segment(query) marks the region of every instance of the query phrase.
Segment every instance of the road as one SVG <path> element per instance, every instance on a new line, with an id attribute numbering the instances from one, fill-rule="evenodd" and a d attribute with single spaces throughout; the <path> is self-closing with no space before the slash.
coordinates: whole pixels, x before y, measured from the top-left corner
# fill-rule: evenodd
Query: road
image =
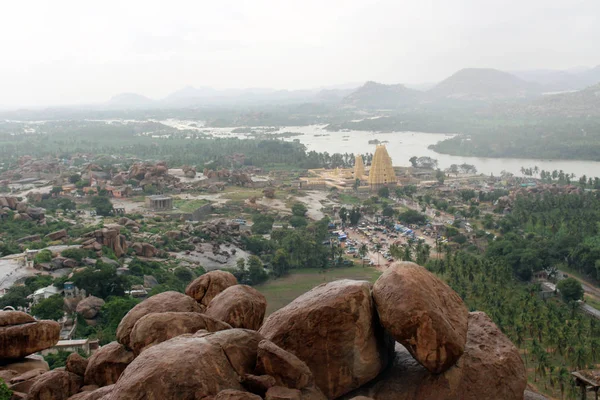
<path id="1" fill-rule="evenodd" d="M 581 303 L 581 307 L 584 311 L 598 319 L 600 319 L 600 311 L 585 303 Z"/>

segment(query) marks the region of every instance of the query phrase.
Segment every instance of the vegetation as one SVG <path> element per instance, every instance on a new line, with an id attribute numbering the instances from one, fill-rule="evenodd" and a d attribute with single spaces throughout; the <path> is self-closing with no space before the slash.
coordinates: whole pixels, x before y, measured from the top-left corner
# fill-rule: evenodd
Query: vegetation
<path id="1" fill-rule="evenodd" d="M 3 379 L 0 379 L 0 400 L 11 400 L 12 396 L 12 391 L 8 389 L 7 385 L 6 384 Z"/>
<path id="2" fill-rule="evenodd" d="M 583 299 L 584 291 L 580 282 L 573 278 L 567 278 L 558 282 L 557 287 L 564 301 L 567 302 L 575 301 Z"/>
<path id="3" fill-rule="evenodd" d="M 61 294 L 57 294 L 45 299 L 41 300 L 38 304 L 34 305 L 31 310 L 32 315 L 33 315 L 39 319 L 43 319 L 58 320 L 62 318 L 64 314 L 64 302 L 63 298 Z"/>

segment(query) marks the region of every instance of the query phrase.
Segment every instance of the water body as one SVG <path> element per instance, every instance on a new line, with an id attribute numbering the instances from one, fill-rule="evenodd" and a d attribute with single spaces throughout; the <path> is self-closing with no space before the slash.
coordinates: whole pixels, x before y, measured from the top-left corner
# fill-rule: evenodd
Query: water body
<path id="1" fill-rule="evenodd" d="M 499 175 L 503 170 L 521 176 L 521 167 L 527 168 L 537 166 L 541 170 L 551 171 L 556 170 L 562 170 L 566 173 L 573 173 L 577 176 L 585 175 L 590 176 L 600 176 L 600 162 L 592 161 L 532 159 L 471 157 L 465 157 L 440 154 L 427 148 L 454 135 L 413 132 L 400 132 L 384 133 L 360 131 L 334 132 L 325 131 L 323 126 L 304 126 L 302 127 L 284 127 L 275 132 L 299 132 L 305 134 L 284 140 L 298 140 L 306 146 L 308 150 L 313 150 L 318 152 L 363 154 L 368 153 L 374 153 L 376 145 L 367 143 L 371 140 L 388 141 L 385 144 L 394 166 L 410 166 L 409 159 L 413 156 L 428 156 L 438 160 L 438 168 L 445 169 L 454 164 L 461 164 L 465 163 L 475 165 L 479 173 Z M 219 129 L 221 135 L 227 135 L 232 129 Z M 237 137 L 245 137 L 237 133 Z"/>

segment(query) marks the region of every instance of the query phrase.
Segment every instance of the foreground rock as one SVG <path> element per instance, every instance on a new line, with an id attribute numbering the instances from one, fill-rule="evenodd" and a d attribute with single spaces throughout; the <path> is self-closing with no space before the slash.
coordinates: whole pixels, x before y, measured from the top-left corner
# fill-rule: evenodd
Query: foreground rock
<path id="1" fill-rule="evenodd" d="M 258 344 L 262 338 L 258 333 L 250 330 L 232 329 L 213 333 L 200 333 L 193 335 L 182 335 L 156 345 L 144 351 L 127 367 L 114 387 L 110 398 L 134 400 L 151 399 L 174 400 L 193 400 L 216 395 L 225 389 L 244 390 L 240 383 L 242 376 L 250 372 L 256 361 Z"/>
<path id="2" fill-rule="evenodd" d="M 126 349 L 120 344 L 116 342 L 112 342 L 102 347 L 89 358 L 85 372 L 84 379 L 85 385 L 96 385 L 100 387 L 110 385 L 116 383 L 122 373 L 126 368 L 134 359 L 134 354 Z"/>
<path id="3" fill-rule="evenodd" d="M 137 321 L 130 335 L 130 344 L 133 351 L 136 355 L 148 348 L 152 346 L 177 336 L 188 333 L 194 333 L 200 330 L 205 330 L 209 332 L 214 332 L 233 328 L 229 324 L 212 318 L 206 315 L 195 312 L 166 312 L 162 313 L 154 313 L 145 315 Z"/>
<path id="4" fill-rule="evenodd" d="M 19 360 L 0 360 L 0 372 L 5 371 L 12 371 L 18 374 L 22 374 L 35 369 L 44 369 L 45 371 L 49 371 L 49 366 L 47 362 L 40 356 L 35 355 L 31 355 Z"/>
<path id="5" fill-rule="evenodd" d="M 237 279 L 231 273 L 219 270 L 211 271 L 197 278 L 188 285 L 185 291 L 186 294 L 191 297 L 204 306 L 208 306 L 212 299 L 225 289 L 229 287 L 237 284 Z"/>
<path id="6" fill-rule="evenodd" d="M 302 389 L 314 383 L 314 379 L 310 368 L 301 360 L 292 354 L 282 349 L 268 340 L 264 340 L 259 343 L 256 373 L 262 375 L 267 375 L 273 377 L 276 385 L 297 389 Z"/>
<path id="7" fill-rule="evenodd" d="M 82 378 L 79 376 L 63 370 L 53 370 L 42 375 L 38 378 L 31 388 L 28 399 L 31 400 L 65 400 L 78 392 L 82 384 Z"/>
<path id="8" fill-rule="evenodd" d="M 151 313 L 174 312 L 201 312 L 202 308 L 190 297 L 178 292 L 168 291 L 156 295 L 149 298 L 138 304 L 129 311 L 121 321 L 117 329 L 116 335 L 118 342 L 129 348 L 130 348 L 130 335 L 137 321 L 144 316 Z"/>
<path id="9" fill-rule="evenodd" d="M 469 313 L 469 323 L 468 338 L 464 353 L 455 366 L 441 374 L 433 374 L 418 363 L 402 345 L 396 344 L 396 355 L 392 366 L 371 383 L 343 398 L 348 399 L 361 395 L 377 400 L 477 400 L 486 399 L 521 400 L 527 383 L 524 365 L 517 349 L 489 318 L 484 312 Z"/>
<path id="10" fill-rule="evenodd" d="M 424 268 L 414 263 L 402 262 L 391 265 L 374 284 L 373 294 L 381 324 L 398 342 L 405 346 L 415 359 L 431 372 L 438 373 L 445 371 L 454 365 L 463 353 L 467 337 L 468 311 L 459 296 L 445 283 Z"/>
<path id="11" fill-rule="evenodd" d="M 317 385 L 328 398 L 336 398 L 372 380 L 386 367 L 393 347 L 378 324 L 370 289 L 370 284 L 365 281 L 340 280 L 318 286 L 269 316 L 259 331 L 263 336 L 285 350 L 289 351 L 307 364 L 311 370 Z"/>
<path id="12" fill-rule="evenodd" d="M 206 315 L 225 322 L 235 328 L 240 328 L 258 330 L 263 322 L 267 304 L 266 298 L 262 294 L 252 287 L 245 285 L 235 285 L 227 288 L 212 299 L 206 310 Z"/>
<path id="13" fill-rule="evenodd" d="M 66 363 L 65 370 L 73 373 L 82 377 L 84 376 L 88 365 L 88 359 L 83 358 L 82 356 L 77 353 L 71 353 L 67 358 Z"/>
<path id="14" fill-rule="evenodd" d="M 112 392 L 114 385 L 110 385 L 104 387 L 93 390 L 87 391 L 83 391 L 69 398 L 68 400 L 107 400 L 111 398 L 107 396 Z"/>
<path id="15" fill-rule="evenodd" d="M 86 319 L 92 319 L 96 318 L 102 307 L 105 303 L 104 300 L 94 296 L 89 296 L 78 303 L 76 308 L 76 312 L 81 315 Z"/>
<path id="16" fill-rule="evenodd" d="M 57 322 L 44 320 L 40 321 L 20 323 L 26 319 L 19 312 L 20 316 L 0 316 L 0 320 L 4 319 L 4 323 L 15 322 L 18 324 L 8 325 L 0 327 L 0 359 L 19 359 L 39 351 L 52 347 L 58 342 L 60 334 L 60 326 Z"/>

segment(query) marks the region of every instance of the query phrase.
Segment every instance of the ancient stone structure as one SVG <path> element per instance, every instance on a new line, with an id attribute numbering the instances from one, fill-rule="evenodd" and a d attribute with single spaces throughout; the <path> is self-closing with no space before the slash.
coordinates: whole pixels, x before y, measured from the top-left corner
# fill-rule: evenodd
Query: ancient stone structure
<path id="1" fill-rule="evenodd" d="M 356 155 L 355 157 L 354 174 L 354 178 L 362 180 L 364 177 L 365 173 L 365 169 L 363 160 L 362 155 Z"/>
<path id="2" fill-rule="evenodd" d="M 173 207 L 173 198 L 169 196 L 159 195 L 146 196 L 145 203 L 146 207 L 152 209 L 156 211 L 160 211 L 171 210 Z"/>
<path id="3" fill-rule="evenodd" d="M 394 170 L 392 165 L 392 161 L 386 149 L 385 145 L 378 145 L 373 158 L 368 178 L 368 183 L 372 188 L 376 189 L 382 186 L 397 184 Z"/>

